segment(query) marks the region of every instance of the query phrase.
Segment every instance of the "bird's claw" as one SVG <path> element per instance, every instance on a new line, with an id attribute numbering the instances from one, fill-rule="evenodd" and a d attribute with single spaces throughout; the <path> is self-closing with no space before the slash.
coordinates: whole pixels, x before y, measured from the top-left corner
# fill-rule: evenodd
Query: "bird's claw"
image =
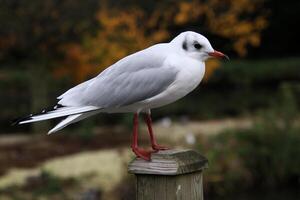
<path id="1" fill-rule="evenodd" d="M 161 146 L 157 144 L 153 144 L 152 147 L 152 149 L 156 152 L 162 150 L 169 150 L 170 148 L 163 146 Z"/>
<path id="2" fill-rule="evenodd" d="M 147 151 L 143 149 L 139 148 L 132 148 L 132 150 L 135 154 L 136 156 L 143 159 L 147 161 L 150 161 L 151 159 L 151 153 L 155 151 Z"/>

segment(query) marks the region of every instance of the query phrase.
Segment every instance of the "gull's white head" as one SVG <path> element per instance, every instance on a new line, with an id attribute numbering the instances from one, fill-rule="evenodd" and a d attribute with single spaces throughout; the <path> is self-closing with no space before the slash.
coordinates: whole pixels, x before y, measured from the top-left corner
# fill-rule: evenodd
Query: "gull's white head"
<path id="1" fill-rule="evenodd" d="M 228 59 L 228 56 L 218 51 L 214 50 L 207 38 L 202 35 L 195 32 L 189 31 L 180 34 L 171 41 L 170 43 L 176 45 L 176 47 L 181 49 L 186 55 L 190 57 L 204 62 L 206 60 L 211 57 L 226 58 Z"/>

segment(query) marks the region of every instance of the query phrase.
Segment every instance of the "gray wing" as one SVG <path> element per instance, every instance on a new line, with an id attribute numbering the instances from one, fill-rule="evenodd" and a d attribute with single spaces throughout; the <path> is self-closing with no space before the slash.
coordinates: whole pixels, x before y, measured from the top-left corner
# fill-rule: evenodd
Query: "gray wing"
<path id="1" fill-rule="evenodd" d="M 155 45 L 155 46 L 128 56 L 113 65 L 105 70 L 96 77 L 71 89 L 61 96 L 60 104 L 70 106 L 74 106 L 91 105 L 103 108 L 121 107 L 150 98 L 160 93 L 173 83 L 176 77 L 177 70 L 169 66 L 164 66 L 164 62 L 167 57 L 162 45 Z"/>

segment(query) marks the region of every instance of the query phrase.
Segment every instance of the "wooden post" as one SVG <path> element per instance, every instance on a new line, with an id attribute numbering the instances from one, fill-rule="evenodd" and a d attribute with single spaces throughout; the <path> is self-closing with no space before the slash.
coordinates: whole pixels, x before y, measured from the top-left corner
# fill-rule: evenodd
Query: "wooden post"
<path id="1" fill-rule="evenodd" d="M 129 164 L 128 171 L 136 175 L 136 199 L 139 200 L 203 200 L 203 191 L 202 172 L 208 165 L 207 159 L 196 152 L 192 150 L 168 150 L 166 151 L 161 151 L 152 154 L 151 161 L 145 161 L 139 158 L 136 158 Z"/>

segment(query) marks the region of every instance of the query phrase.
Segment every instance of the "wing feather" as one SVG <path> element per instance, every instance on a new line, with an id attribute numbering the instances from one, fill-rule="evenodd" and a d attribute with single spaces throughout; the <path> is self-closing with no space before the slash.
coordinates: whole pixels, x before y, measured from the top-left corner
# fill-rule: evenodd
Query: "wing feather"
<path id="1" fill-rule="evenodd" d="M 152 97 L 160 93 L 174 82 L 178 71 L 174 68 L 165 64 L 165 60 L 167 59 L 167 51 L 166 46 L 160 44 L 136 53 L 126 57 L 105 70 L 95 78 L 71 89 L 61 96 L 60 104 L 68 106 L 95 106 L 103 108 L 114 108 L 129 105 Z"/>

